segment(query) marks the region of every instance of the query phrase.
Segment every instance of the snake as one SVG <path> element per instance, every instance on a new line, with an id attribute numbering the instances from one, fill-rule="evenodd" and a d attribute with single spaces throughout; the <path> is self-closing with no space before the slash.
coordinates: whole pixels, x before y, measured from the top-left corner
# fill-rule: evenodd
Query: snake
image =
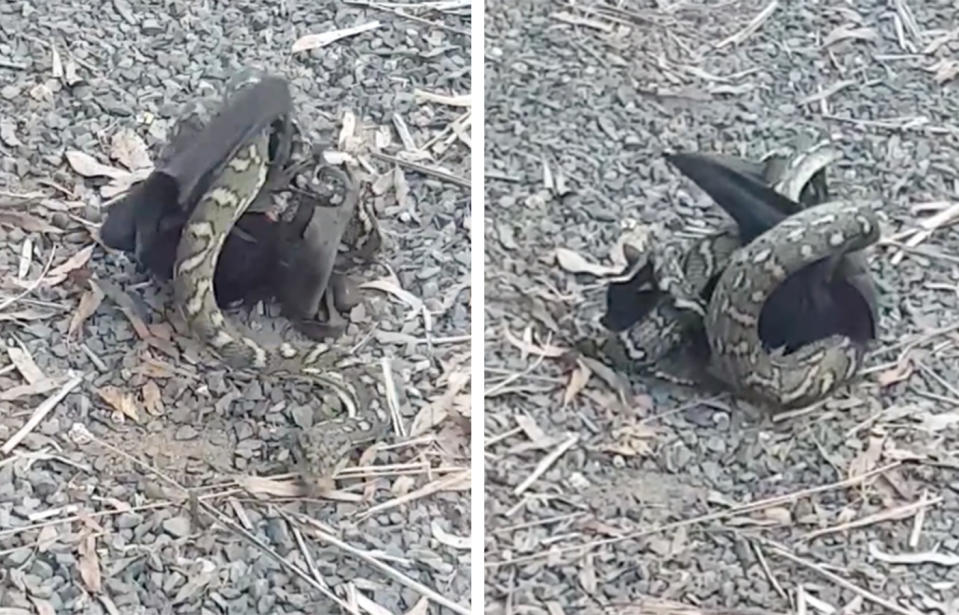
<path id="1" fill-rule="evenodd" d="M 787 218 L 735 252 L 720 276 L 710 299 L 705 320 L 705 328 L 711 351 L 710 368 L 714 374 L 744 395 L 783 409 L 807 406 L 825 397 L 856 374 L 864 359 L 864 346 L 844 335 L 833 335 L 802 346 L 791 354 L 766 349 L 759 334 L 760 315 L 767 299 L 778 286 L 805 267 L 824 260 L 826 274 L 831 275 L 846 254 L 863 250 L 879 239 L 878 219 L 869 204 L 832 201 L 810 207 Z"/>
<path id="2" fill-rule="evenodd" d="M 813 341 L 792 354 L 766 351 L 760 331 L 760 316 L 789 311 L 789 292 L 802 292 L 801 283 L 788 290 L 780 283 L 805 267 L 828 256 L 832 259 L 821 275 L 856 275 L 860 283 L 849 296 L 866 304 L 875 322 L 875 292 L 861 253 L 849 254 L 875 241 L 876 223 L 865 211 L 842 204 L 810 215 L 805 208 L 821 207 L 828 198 L 824 169 L 840 155 L 827 140 L 785 159 L 771 159 L 764 167 L 731 157 L 710 157 L 733 172 L 769 185 L 784 198 L 774 199 L 775 216 L 738 217 L 739 227 L 728 227 L 685 245 L 671 238 L 658 242 L 648 237 L 631 248 L 632 260 L 626 279 L 608 287 L 606 326 L 618 331 L 607 350 L 612 355 L 640 365 L 653 365 L 704 328 L 709 345 L 709 373 L 743 395 L 783 408 L 806 405 L 825 395 L 854 375 L 862 361 L 862 339 L 873 333 L 872 329 L 852 340 L 847 336 L 832 336 L 820 341 L 816 324 L 808 326 L 810 341 L 799 336 L 798 342 Z M 754 242 L 771 233 L 761 245 L 772 246 L 764 266 L 778 265 L 789 274 L 771 278 L 756 261 L 752 286 L 741 277 L 752 273 L 742 254 L 752 254 Z M 809 234 L 800 253 L 789 249 L 798 233 L 795 226 L 808 223 Z M 725 274 L 734 261 L 740 275 L 732 279 Z M 825 221 L 834 222 L 833 234 L 822 236 Z M 849 237 L 849 242 L 829 243 L 838 234 Z M 698 170 L 689 174 L 696 179 L 707 177 Z M 857 234 L 851 230 L 858 226 L 871 228 Z M 780 229 L 780 217 L 792 221 Z"/>
<path id="3" fill-rule="evenodd" d="M 276 347 L 268 347 L 255 340 L 251 334 L 228 320 L 217 303 L 213 281 L 220 252 L 233 227 L 264 190 L 270 170 L 272 122 L 249 127 L 246 136 L 217 171 L 214 179 L 200 198 L 184 226 L 177 248 L 173 271 L 174 300 L 190 332 L 230 368 L 255 374 L 300 375 L 338 392 L 354 416 L 326 421 L 296 436 L 294 456 L 308 483 L 335 470 L 345 453 L 359 444 L 376 440 L 390 425 L 369 410 L 369 395 L 358 378 L 348 379 L 342 373 L 350 364 L 349 358 L 324 342 L 301 347 L 285 341 Z M 234 81 L 233 102 L 253 95 L 263 80 L 247 79 Z"/>
<path id="4" fill-rule="evenodd" d="M 692 331 L 702 327 L 709 295 L 718 276 L 725 268 L 733 254 L 741 247 L 740 228 L 729 225 L 688 243 L 669 237 L 654 237 L 652 233 L 635 233 L 627 239 L 628 269 L 620 276 L 621 281 L 609 285 L 607 292 L 607 313 L 626 310 L 619 325 L 606 325 L 617 332 L 614 342 L 618 353 L 635 366 L 648 366 L 657 363 L 688 339 Z M 796 152 L 788 157 L 774 157 L 761 166 L 732 156 L 712 155 L 714 159 L 733 170 L 768 184 L 777 192 L 786 196 L 790 207 L 783 215 L 795 214 L 801 207 L 818 203 L 828 197 L 824 169 L 840 155 L 827 140 Z"/>

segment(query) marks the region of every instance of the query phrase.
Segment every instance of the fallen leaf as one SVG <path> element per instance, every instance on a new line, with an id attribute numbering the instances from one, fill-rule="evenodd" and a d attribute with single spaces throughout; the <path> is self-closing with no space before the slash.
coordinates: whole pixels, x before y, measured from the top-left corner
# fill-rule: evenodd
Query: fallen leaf
<path id="1" fill-rule="evenodd" d="M 384 278 L 384 279 L 367 282 L 360 285 L 360 288 L 373 289 L 391 294 L 407 304 L 413 311 L 418 312 L 422 310 L 423 302 L 417 297 L 408 291 L 403 289 L 390 278 Z"/>
<path id="2" fill-rule="evenodd" d="M 28 383 L 33 384 L 46 378 L 45 375 L 35 362 L 30 354 L 21 348 L 10 345 L 7 349 L 8 356 L 13 364 Z"/>
<path id="3" fill-rule="evenodd" d="M 571 375 L 564 393 L 563 402 L 564 409 L 585 386 L 588 382 L 592 373 L 589 369 L 582 361 L 577 362 L 577 368 Z"/>
<path id="4" fill-rule="evenodd" d="M 91 534 L 87 534 L 85 538 L 81 540 L 78 546 L 79 557 L 78 564 L 80 575 L 87 589 L 94 594 L 101 592 L 101 577 L 100 564 L 96 549 L 96 538 Z"/>
<path id="5" fill-rule="evenodd" d="M 49 550 L 57 541 L 59 537 L 59 534 L 55 526 L 51 525 L 41 527 L 37 537 L 37 548 L 39 552 L 43 553 Z"/>
<path id="6" fill-rule="evenodd" d="M 69 57 L 65 65 L 65 71 L 64 80 L 67 86 L 71 87 L 82 81 L 82 79 L 78 74 L 78 66 L 75 60 Z"/>
<path id="7" fill-rule="evenodd" d="M 139 414 L 135 401 L 132 396 L 111 385 L 107 385 L 97 390 L 98 395 L 107 403 L 117 411 L 138 423 L 140 422 Z"/>
<path id="8" fill-rule="evenodd" d="M 295 53 L 323 47 L 341 39 L 356 35 L 366 31 L 380 27 L 380 21 L 374 21 L 365 24 L 321 33 L 306 35 L 296 40 L 291 49 L 291 53 Z"/>
<path id="9" fill-rule="evenodd" d="M 885 387 L 906 380 L 912 375 L 914 368 L 909 356 L 907 356 L 897 363 L 897 365 L 880 373 L 877 377 L 877 381 L 881 387 Z"/>
<path id="10" fill-rule="evenodd" d="M 393 482 L 390 489 L 391 493 L 396 497 L 402 497 L 409 493 L 415 484 L 415 479 L 411 476 L 399 476 Z"/>
<path id="11" fill-rule="evenodd" d="M 68 163 L 75 172 L 85 177 L 97 177 L 104 176 L 116 179 L 129 175 L 128 171 L 107 165 L 101 163 L 91 156 L 83 152 L 75 150 L 69 150 L 65 154 Z"/>
<path id="12" fill-rule="evenodd" d="M 111 140 L 111 157 L 119 162 L 132 172 L 147 169 L 152 169 L 153 165 L 145 142 L 133 131 L 129 129 L 123 129 L 114 134 Z"/>
<path id="13" fill-rule="evenodd" d="M 52 603 L 45 599 L 35 597 L 31 596 L 30 598 L 35 608 L 38 615 L 56 615 L 56 613 Z"/>
<path id="14" fill-rule="evenodd" d="M 157 384 L 152 380 L 148 380 L 143 386 L 141 390 L 145 409 L 154 416 L 162 415 L 164 409 L 163 405 L 161 392 Z"/>
<path id="15" fill-rule="evenodd" d="M 401 209 L 411 209 L 415 206 L 410 195 L 410 189 L 404 173 L 397 164 L 394 168 L 393 184 L 395 188 L 395 193 L 397 204 Z"/>
<path id="16" fill-rule="evenodd" d="M 58 228 L 35 216 L 21 212 L 5 210 L 0 213 L 0 224 L 15 227 L 30 232 L 53 233 L 62 234 L 63 230 Z"/>
<path id="17" fill-rule="evenodd" d="M 51 49 L 52 54 L 51 65 L 52 76 L 55 78 L 61 78 L 63 75 L 63 68 L 60 54 L 59 53 L 55 44 L 51 44 Z"/>
<path id="18" fill-rule="evenodd" d="M 68 328 L 68 336 L 75 336 L 89 317 L 94 314 L 102 302 L 104 294 L 96 284 L 90 281 L 90 290 L 85 291 L 80 300 L 77 308 L 71 318 Z"/>
<path id="19" fill-rule="evenodd" d="M 848 477 L 852 479 L 865 474 L 878 466 L 878 463 L 882 456 L 883 445 L 885 441 L 885 437 L 878 435 L 871 435 L 866 449 L 856 456 L 849 464 Z"/>
<path id="20" fill-rule="evenodd" d="M 780 525 L 786 526 L 792 524 L 792 516 L 789 509 L 781 507 L 773 507 L 764 509 L 763 516 L 767 519 L 774 521 Z"/>
<path id="21" fill-rule="evenodd" d="M 568 352 L 567 348 L 547 344 L 543 345 L 529 344 L 518 338 L 507 328 L 504 328 L 506 340 L 519 349 L 529 354 L 551 358 L 559 357 Z"/>
<path id="22" fill-rule="evenodd" d="M 79 251 L 58 266 L 51 269 L 47 274 L 45 278 L 45 283 L 50 286 L 55 286 L 66 280 L 69 273 L 85 265 L 90 259 L 96 244 L 92 244 Z"/>
<path id="23" fill-rule="evenodd" d="M 26 277 L 29 272 L 30 265 L 32 264 L 33 248 L 33 244 L 29 237 L 24 240 L 22 245 L 17 277 L 22 280 Z"/>
<path id="24" fill-rule="evenodd" d="M 584 273 L 599 277 L 603 277 L 617 274 L 621 271 L 615 267 L 605 266 L 589 262 L 582 256 L 575 251 L 564 248 L 555 248 L 555 255 L 557 263 L 561 268 L 570 273 Z"/>
<path id="25" fill-rule="evenodd" d="M 35 395 L 45 394 L 62 386 L 64 382 L 63 376 L 45 378 L 33 383 L 12 387 L 0 393 L 0 401 L 12 401 L 21 397 Z"/>
<path id="26" fill-rule="evenodd" d="M 431 531 L 434 538 L 440 543 L 455 549 L 465 550 L 470 548 L 471 542 L 470 536 L 456 536 L 444 530 L 437 521 L 433 520 L 431 523 Z"/>
<path id="27" fill-rule="evenodd" d="M 0 121 L 0 139 L 7 145 L 11 147 L 16 147 L 22 145 L 22 142 L 16 137 L 16 126 L 12 120 L 4 119 Z"/>

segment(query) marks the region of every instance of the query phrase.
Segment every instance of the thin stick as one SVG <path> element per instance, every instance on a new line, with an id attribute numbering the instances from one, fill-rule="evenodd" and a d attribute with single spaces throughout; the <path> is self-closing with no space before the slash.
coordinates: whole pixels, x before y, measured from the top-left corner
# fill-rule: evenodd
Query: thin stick
<path id="1" fill-rule="evenodd" d="M 575 434 L 560 444 L 552 451 L 541 460 L 531 474 L 514 489 L 513 494 L 518 496 L 531 486 L 544 472 L 570 448 L 578 442 L 579 438 L 579 434 Z"/>
<path id="2" fill-rule="evenodd" d="M 296 515 L 300 520 L 308 525 L 316 537 L 341 549 L 379 570 L 404 585 L 418 592 L 434 602 L 462 615 L 470 615 L 470 610 L 443 596 L 432 589 L 410 578 L 366 553 L 342 541 L 320 528 L 318 522 L 303 515 Z"/>
<path id="3" fill-rule="evenodd" d="M 466 188 L 470 188 L 471 184 L 469 179 L 465 179 L 447 172 L 424 165 L 412 162 L 393 156 L 379 152 L 372 152 L 372 156 L 383 161 L 388 162 L 414 170 L 426 175 L 432 176 L 437 178 Z"/>
<path id="4" fill-rule="evenodd" d="M 592 541 L 578 545 L 563 547 L 506 560 L 485 562 L 486 567 L 491 568 L 537 560 L 577 551 L 585 552 L 598 547 L 614 544 L 676 529 L 727 518 L 776 506 L 830 490 L 845 488 L 860 484 L 868 479 L 901 466 L 902 462 L 896 461 L 856 476 L 832 483 L 818 486 L 779 496 L 775 496 L 733 508 L 631 532 L 620 536 Z"/>
<path id="5" fill-rule="evenodd" d="M 0 453 L 7 455 L 45 418 L 62 399 L 81 383 L 83 379 L 82 375 L 76 375 L 67 382 L 55 393 L 39 405 L 34 411 L 32 415 L 24 425 L 0 447 Z"/>
<path id="6" fill-rule="evenodd" d="M 856 594 L 869 601 L 879 605 L 892 612 L 902 615 L 923 615 L 913 609 L 906 609 L 867 590 L 862 588 L 817 564 L 806 560 L 791 553 L 784 547 L 772 541 L 758 538 L 772 548 L 775 553 L 791 561 L 817 573 L 825 577 L 834 583 Z"/>

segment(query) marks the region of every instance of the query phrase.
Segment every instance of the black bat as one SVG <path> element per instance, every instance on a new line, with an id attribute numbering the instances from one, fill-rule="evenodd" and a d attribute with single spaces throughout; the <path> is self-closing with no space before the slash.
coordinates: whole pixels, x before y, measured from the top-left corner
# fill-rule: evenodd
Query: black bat
<path id="1" fill-rule="evenodd" d="M 769 348 L 784 347 L 787 353 L 816 340 L 839 333 L 861 343 L 875 338 L 878 318 L 877 291 L 862 254 L 853 253 L 834 259 L 823 259 L 807 266 L 783 282 L 769 297 L 760 315 L 760 337 Z M 702 189 L 735 220 L 739 230 L 741 242 L 745 245 L 799 209 L 801 205 L 780 194 L 754 176 L 736 170 L 719 158 L 705 154 L 681 153 L 666 156 L 667 160 Z"/>
<path id="2" fill-rule="evenodd" d="M 266 75 L 257 83 L 247 86 L 231 98 L 206 126 L 185 126 L 168 146 L 165 156 L 151 174 L 111 207 L 100 231 L 101 238 L 107 246 L 133 254 L 140 263 L 160 279 L 167 280 L 172 277 L 172 269 L 183 226 L 202 196 L 234 150 L 254 133 L 272 123 L 279 124 L 272 143 L 272 163 L 268 182 L 278 176 L 289 155 L 289 116 L 293 108 L 287 81 Z M 226 303 L 246 296 L 270 284 L 282 237 L 289 231 L 259 212 L 249 212 L 241 218 L 223 246 L 214 280 L 215 292 Z"/>

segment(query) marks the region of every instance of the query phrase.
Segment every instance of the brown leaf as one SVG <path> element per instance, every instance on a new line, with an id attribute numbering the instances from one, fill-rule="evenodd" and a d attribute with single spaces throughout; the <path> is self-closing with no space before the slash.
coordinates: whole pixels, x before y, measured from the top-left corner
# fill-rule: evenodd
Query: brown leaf
<path id="1" fill-rule="evenodd" d="M 877 376 L 877 380 L 881 387 L 885 387 L 908 379 L 914 371 L 911 361 L 905 360 L 900 362 L 894 367 L 882 372 Z"/>
<path id="2" fill-rule="evenodd" d="M 80 575 L 85 585 L 89 591 L 95 594 L 101 592 L 101 575 L 99 558 L 96 552 L 96 539 L 92 534 L 88 534 L 80 542 L 78 546 L 79 559 L 78 563 Z"/>
<path id="3" fill-rule="evenodd" d="M 61 264 L 51 269 L 47 274 L 45 281 L 50 286 L 54 286 L 64 281 L 69 273 L 83 266 L 89 261 L 92 256 L 95 244 L 91 244 L 73 255 Z"/>
<path id="4" fill-rule="evenodd" d="M 37 550 L 42 553 L 47 551 L 56 543 L 59 536 L 56 526 L 49 525 L 41 528 L 37 537 Z"/>
<path id="5" fill-rule="evenodd" d="M 88 318 L 94 314 L 100 305 L 104 297 L 103 293 L 96 284 L 91 282 L 89 290 L 82 295 L 77 308 L 72 316 L 68 329 L 68 336 L 75 336 Z"/>
<path id="6" fill-rule="evenodd" d="M 126 416 L 139 423 L 140 421 L 138 410 L 135 402 L 132 396 L 111 385 L 107 385 L 97 390 L 98 395 L 107 403 L 117 411 Z"/>
<path id="7" fill-rule="evenodd" d="M 866 449 L 854 458 L 850 463 L 848 474 L 849 478 L 854 478 L 862 475 L 877 467 L 878 463 L 882 456 L 882 450 L 885 439 L 883 436 L 871 435 Z"/>
<path id="8" fill-rule="evenodd" d="M 21 397 L 27 396 L 44 394 L 56 389 L 63 385 L 64 381 L 63 376 L 46 378 L 33 383 L 12 387 L 0 393 L 0 401 L 12 401 Z"/>
<path id="9" fill-rule="evenodd" d="M 563 402 L 563 407 L 566 407 L 585 386 L 588 382 L 592 373 L 586 365 L 582 362 L 578 360 L 576 369 L 571 375 L 564 393 Z"/>
<path id="10" fill-rule="evenodd" d="M 104 165 L 88 154 L 75 150 L 69 150 L 65 154 L 68 163 L 75 172 L 85 177 L 97 177 L 104 176 L 112 178 L 120 178 L 129 175 L 129 172 L 112 166 Z"/>
<path id="11" fill-rule="evenodd" d="M 141 390 L 144 402 L 145 409 L 151 414 L 155 416 L 161 415 L 164 409 L 161 392 L 157 384 L 152 380 L 148 380 L 143 386 Z"/>
<path id="12" fill-rule="evenodd" d="M 28 232 L 36 232 L 58 234 L 63 232 L 63 230 L 51 225 L 42 219 L 26 213 L 6 210 L 0 213 L 0 225 L 5 225 L 19 228 Z"/>
<path id="13" fill-rule="evenodd" d="M 152 169 L 153 164 L 150 158 L 146 144 L 135 132 L 129 129 L 123 129 L 114 134 L 111 140 L 111 157 L 118 161 L 131 171 L 146 169 Z"/>

